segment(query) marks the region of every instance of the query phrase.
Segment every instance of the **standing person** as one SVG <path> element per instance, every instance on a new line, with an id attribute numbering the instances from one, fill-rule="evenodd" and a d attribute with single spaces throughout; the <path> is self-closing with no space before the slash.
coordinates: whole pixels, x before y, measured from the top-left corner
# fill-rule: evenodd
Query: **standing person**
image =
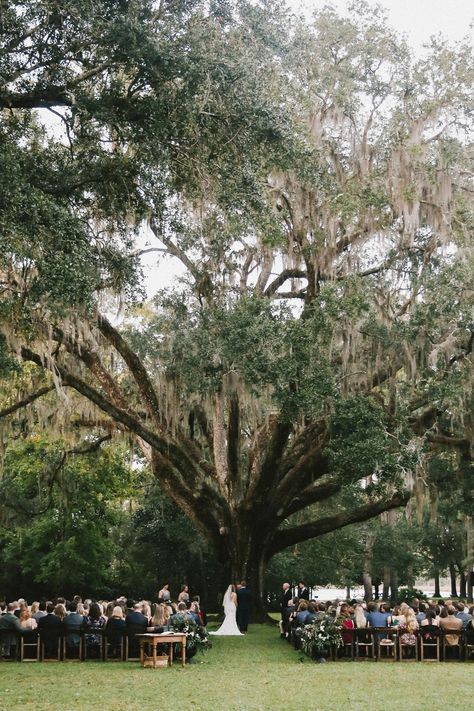
<path id="1" fill-rule="evenodd" d="M 242 633 L 246 633 L 248 628 L 252 598 L 252 594 L 250 590 L 247 586 L 246 581 L 242 580 L 237 590 L 237 625 Z"/>
<path id="2" fill-rule="evenodd" d="M 298 596 L 300 600 L 303 599 L 307 601 L 309 600 L 309 590 L 306 585 L 304 581 L 300 581 L 298 585 Z"/>
<path id="3" fill-rule="evenodd" d="M 169 585 L 167 582 L 158 593 L 158 599 L 164 602 L 169 602 L 171 598 L 171 595 L 169 589 Z"/>
<path id="4" fill-rule="evenodd" d="M 178 602 L 183 602 L 187 604 L 185 605 L 188 605 L 190 600 L 189 591 L 188 585 L 184 584 L 181 586 L 181 590 L 178 597 Z"/>
<path id="5" fill-rule="evenodd" d="M 292 593 L 290 584 L 286 581 L 282 586 L 282 594 L 280 598 L 280 610 L 281 614 L 280 631 L 281 636 L 283 639 L 286 635 L 285 623 L 287 614 L 288 605 L 292 597 Z"/>
<path id="6" fill-rule="evenodd" d="M 237 603 L 237 596 L 234 585 L 229 585 L 224 595 L 223 602 L 225 617 L 223 622 L 216 632 L 210 632 L 210 634 L 221 636 L 239 636 L 242 634 L 237 625 L 236 619 Z"/>

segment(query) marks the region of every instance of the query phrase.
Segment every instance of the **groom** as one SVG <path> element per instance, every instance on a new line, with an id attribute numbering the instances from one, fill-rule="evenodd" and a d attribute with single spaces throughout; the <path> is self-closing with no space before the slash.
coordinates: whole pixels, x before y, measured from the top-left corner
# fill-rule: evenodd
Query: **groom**
<path id="1" fill-rule="evenodd" d="M 246 581 L 242 580 L 239 586 L 237 584 L 237 603 L 238 601 L 236 617 L 238 628 L 242 633 L 246 633 L 248 628 L 252 598 L 252 594 L 249 588 L 247 588 Z"/>

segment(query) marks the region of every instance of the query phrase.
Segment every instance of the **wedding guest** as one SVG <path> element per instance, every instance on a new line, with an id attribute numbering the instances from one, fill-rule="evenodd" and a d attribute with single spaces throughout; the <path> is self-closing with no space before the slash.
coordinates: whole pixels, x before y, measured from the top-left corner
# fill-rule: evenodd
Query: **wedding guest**
<path id="1" fill-rule="evenodd" d="M 464 630 L 468 624 L 472 620 L 472 616 L 468 613 L 465 606 L 463 602 L 458 602 L 455 607 L 457 611 L 455 616 L 462 621 Z"/>
<path id="2" fill-rule="evenodd" d="M 299 599 L 303 599 L 307 601 L 309 600 L 309 590 L 306 585 L 305 582 L 301 581 L 298 584 L 298 595 Z"/>
<path id="3" fill-rule="evenodd" d="M 459 648 L 460 640 L 460 635 L 456 634 L 448 634 L 451 632 L 460 632 L 463 627 L 463 621 L 455 616 L 456 614 L 456 609 L 451 606 L 447 610 L 447 616 L 440 619 L 439 625 L 445 634 L 445 640 L 448 647 Z"/>
<path id="4" fill-rule="evenodd" d="M 170 614 L 168 606 L 163 603 L 158 603 L 155 607 L 153 616 L 150 621 L 149 626 L 147 629 L 148 632 L 158 632 L 169 631 L 169 624 Z"/>
<path id="5" fill-rule="evenodd" d="M 105 627 L 106 621 L 105 617 L 102 615 L 100 605 L 96 602 L 91 602 L 89 608 L 88 614 L 84 621 L 84 628 L 86 631 L 84 638 L 88 655 L 96 657 L 100 657 L 100 652 L 102 640 L 102 636 L 99 630 L 101 630 Z"/>
<path id="6" fill-rule="evenodd" d="M 122 640 L 126 629 L 126 625 L 122 607 L 117 604 L 113 609 L 110 616 L 107 621 L 105 627 L 105 632 L 107 643 L 110 648 L 109 652 L 111 656 L 116 658 L 120 657 Z"/>
<path id="7" fill-rule="evenodd" d="M 43 600 L 38 603 L 35 603 L 38 605 L 38 609 L 34 612 L 32 610 L 32 615 L 37 622 L 40 618 L 45 616 L 47 614 L 46 611 L 46 606 L 47 604 L 45 600 Z"/>
<path id="8" fill-rule="evenodd" d="M 181 590 L 178 597 L 178 602 L 183 602 L 187 604 L 189 603 L 190 598 L 189 594 L 189 590 L 188 585 L 184 584 L 181 586 Z"/>
<path id="9" fill-rule="evenodd" d="M 38 625 L 37 621 L 33 618 L 30 612 L 27 607 L 21 611 L 20 618 L 20 625 L 22 629 L 31 631 L 36 629 Z"/>
<path id="10" fill-rule="evenodd" d="M 169 585 L 167 582 L 158 593 L 158 598 L 163 601 L 166 602 L 170 600 L 171 599 L 171 595 L 169 589 Z"/>

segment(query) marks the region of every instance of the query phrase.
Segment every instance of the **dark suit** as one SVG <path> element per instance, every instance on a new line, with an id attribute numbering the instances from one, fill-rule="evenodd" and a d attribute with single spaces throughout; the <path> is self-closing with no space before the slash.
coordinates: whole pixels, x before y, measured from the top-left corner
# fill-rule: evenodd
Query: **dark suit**
<path id="1" fill-rule="evenodd" d="M 240 587 L 237 591 L 237 607 L 236 618 L 237 624 L 241 632 L 246 632 L 248 627 L 252 600 L 252 592 L 246 587 Z"/>
<path id="2" fill-rule="evenodd" d="M 289 601 L 293 598 L 291 586 L 283 593 L 280 599 L 280 606 L 282 617 L 283 619 L 285 611 L 288 606 Z"/>
<path id="3" fill-rule="evenodd" d="M 58 642 L 63 630 L 63 625 L 59 617 L 52 613 L 49 613 L 38 620 L 38 628 L 41 640 L 44 645 L 46 655 L 56 656 L 58 652 Z"/>
<path id="4" fill-rule="evenodd" d="M 135 610 L 127 614 L 125 621 L 126 625 L 126 634 L 128 638 L 128 644 L 129 656 L 134 657 L 138 657 L 139 653 L 139 644 L 135 634 L 147 633 L 148 619 L 140 611 Z"/>
<path id="5" fill-rule="evenodd" d="M 17 643 L 19 643 L 19 637 L 24 631 L 21 627 L 19 620 L 13 613 L 8 612 L 0 616 L 0 647 L 1 645 L 0 656 L 4 655 L 9 656 L 11 653 L 11 647 L 17 647 Z"/>
<path id="6" fill-rule="evenodd" d="M 298 596 L 300 600 L 309 600 L 309 589 L 306 587 L 302 588 L 299 588 L 298 591 Z"/>

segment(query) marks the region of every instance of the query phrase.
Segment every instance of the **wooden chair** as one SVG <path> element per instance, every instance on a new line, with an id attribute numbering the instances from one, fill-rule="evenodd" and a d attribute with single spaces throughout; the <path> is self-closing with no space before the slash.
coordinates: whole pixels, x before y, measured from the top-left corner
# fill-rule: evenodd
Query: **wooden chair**
<path id="1" fill-rule="evenodd" d="M 21 638 L 19 633 L 13 629 L 0 629 L 0 661 L 4 662 L 9 661 L 17 661 L 19 658 L 21 646 Z"/>
<path id="2" fill-rule="evenodd" d="M 474 625 L 471 621 L 464 630 L 463 635 L 464 657 L 465 661 L 474 661 Z"/>
<path id="3" fill-rule="evenodd" d="M 25 633 L 21 636 L 20 657 L 20 661 L 25 662 L 40 662 L 40 643 L 38 631 L 36 629 Z"/>
<path id="4" fill-rule="evenodd" d="M 373 628 L 354 629 L 354 638 L 355 660 L 370 659 L 376 662 L 377 658 L 375 651 L 375 637 L 373 633 Z"/>
<path id="5" fill-rule="evenodd" d="M 419 657 L 418 652 L 418 635 L 416 631 L 412 633 L 415 638 L 415 644 L 404 642 L 403 639 L 404 635 L 407 634 L 406 630 L 402 629 L 397 630 L 398 634 L 398 657 L 400 662 L 418 661 Z"/>
<path id="6" fill-rule="evenodd" d="M 397 633 L 396 628 L 380 627 L 382 628 L 373 628 L 373 632 L 376 642 L 377 660 L 384 660 L 397 661 Z"/>
<path id="7" fill-rule="evenodd" d="M 116 630 L 108 632 L 106 627 L 104 633 L 103 651 L 104 657 L 104 661 L 112 660 L 117 661 L 125 661 L 126 643 L 125 631 L 119 632 Z"/>
<path id="8" fill-rule="evenodd" d="M 430 625 L 428 630 L 423 626 L 420 627 L 419 634 L 420 658 L 421 661 L 440 661 L 441 655 L 441 630 L 434 625 Z"/>
<path id="9" fill-rule="evenodd" d="M 354 661 L 355 656 L 355 652 L 354 643 L 355 632 L 354 628 L 343 628 L 342 634 L 343 640 L 342 646 L 338 648 L 335 658 L 339 660 L 347 660 Z"/>
<path id="10" fill-rule="evenodd" d="M 105 661 L 104 648 L 105 628 L 92 627 L 90 628 L 84 627 L 83 630 L 82 657 L 83 661 L 92 660 L 101 661 Z M 97 639 L 100 641 L 97 643 Z"/>
<path id="11" fill-rule="evenodd" d="M 40 661 L 45 662 L 61 661 L 62 657 L 62 629 L 55 627 L 50 628 L 39 628 L 38 632 L 40 651 Z"/>
<path id="12" fill-rule="evenodd" d="M 126 628 L 125 635 L 126 635 L 125 644 L 125 661 L 140 661 L 140 645 L 138 639 L 136 638 L 136 634 L 142 634 L 146 632 L 146 626 L 129 624 Z"/>
<path id="13" fill-rule="evenodd" d="M 461 661 L 462 657 L 462 644 L 463 629 L 459 630 L 442 630 L 441 638 L 442 640 L 442 651 L 443 661 Z M 457 638 L 457 644 L 453 644 L 454 638 Z"/>
<path id="14" fill-rule="evenodd" d="M 63 660 L 66 661 L 79 662 L 83 660 L 84 656 L 84 639 L 82 631 L 82 625 L 66 626 L 65 628 L 63 638 Z"/>

